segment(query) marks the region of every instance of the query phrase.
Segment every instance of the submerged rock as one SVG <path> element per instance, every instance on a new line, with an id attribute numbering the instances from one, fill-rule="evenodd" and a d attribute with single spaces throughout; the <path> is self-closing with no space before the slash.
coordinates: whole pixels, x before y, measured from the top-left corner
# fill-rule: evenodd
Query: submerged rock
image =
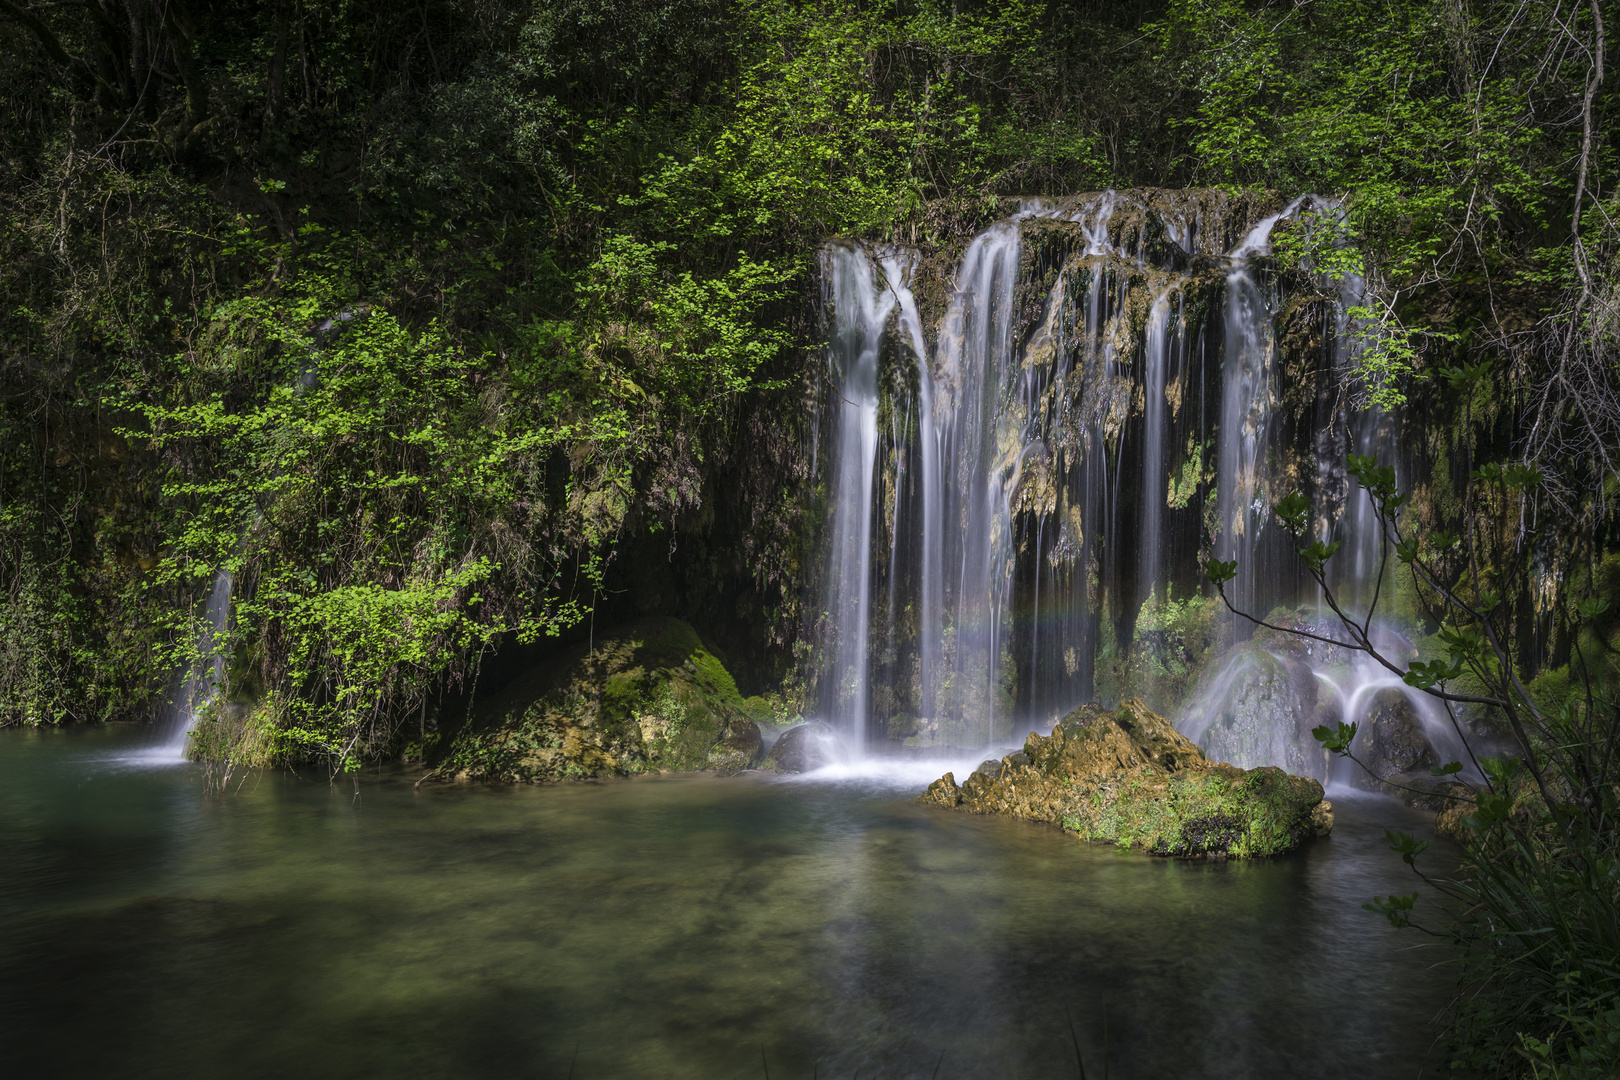
<path id="1" fill-rule="evenodd" d="M 778 773 L 804 773 L 843 760 L 845 755 L 843 745 L 835 730 L 824 721 L 811 721 L 786 730 L 772 747 L 767 761 Z"/>
<path id="2" fill-rule="evenodd" d="M 1031 732 L 1022 751 L 981 765 L 960 787 L 949 772 L 929 787 L 918 802 L 977 813 L 996 813 L 1057 824 L 1084 839 L 1105 841 L 1162 855 L 1255 856 L 1281 854 L 1332 830 L 1332 810 L 1315 778 L 1291 776 L 1276 767 L 1245 769 L 1208 760 L 1198 746 L 1134 698 L 1110 712 L 1093 703 L 1072 711 L 1046 737 Z"/>
<path id="3" fill-rule="evenodd" d="M 542 663 L 483 706 L 453 740 L 438 765 L 439 773 L 458 779 L 537 782 L 644 773 L 715 769 L 728 774 L 751 766 L 758 760 L 762 742 L 757 724 L 747 716 L 732 677 L 691 626 L 674 618 L 654 617 L 600 634 L 591 646 L 576 646 Z"/>

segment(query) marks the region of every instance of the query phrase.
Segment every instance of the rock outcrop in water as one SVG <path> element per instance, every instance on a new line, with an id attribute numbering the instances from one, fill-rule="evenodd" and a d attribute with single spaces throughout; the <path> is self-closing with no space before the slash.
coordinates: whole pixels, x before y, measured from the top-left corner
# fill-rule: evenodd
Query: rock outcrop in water
<path id="1" fill-rule="evenodd" d="M 1084 839 L 1109 842 L 1162 855 L 1260 856 L 1285 853 L 1332 829 L 1332 811 L 1318 780 L 1290 775 L 1273 766 L 1247 770 L 1207 760 L 1200 748 L 1134 698 L 1110 712 L 1093 703 L 1072 711 L 1046 736 L 1030 733 L 1022 751 L 981 765 L 960 787 L 949 773 L 930 786 L 919 802 L 970 812 L 1003 814 L 1056 824 Z"/>
<path id="2" fill-rule="evenodd" d="M 691 626 L 674 618 L 654 617 L 600 635 L 591 645 L 574 647 L 542 663 L 483 707 L 454 739 L 439 766 L 440 774 L 458 779 L 537 782 L 644 773 L 714 769 L 729 773 L 753 766 L 760 757 L 761 741 L 758 725 L 748 717 L 732 677 Z"/>
<path id="3" fill-rule="evenodd" d="M 846 751 L 835 729 L 824 721 L 817 720 L 798 725 L 787 730 L 772 747 L 767 758 L 767 765 L 779 773 L 799 773 L 808 772 L 845 759 Z"/>

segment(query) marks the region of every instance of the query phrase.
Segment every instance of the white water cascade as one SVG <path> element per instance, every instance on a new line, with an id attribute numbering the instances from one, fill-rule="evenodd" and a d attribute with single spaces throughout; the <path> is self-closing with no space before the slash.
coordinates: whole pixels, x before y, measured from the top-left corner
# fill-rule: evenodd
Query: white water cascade
<path id="1" fill-rule="evenodd" d="M 1227 592 L 1238 608 L 1253 612 L 1262 595 L 1259 587 L 1263 566 L 1257 558 L 1260 539 L 1270 523 L 1272 503 L 1282 492 L 1271 492 L 1266 457 L 1275 395 L 1273 320 L 1281 303 L 1277 288 L 1254 273 L 1253 258 L 1269 252 L 1271 233 L 1278 221 L 1298 211 L 1303 199 L 1258 222 L 1232 253 L 1232 265 L 1226 281 L 1225 304 L 1224 382 L 1219 431 L 1217 556 L 1237 563 L 1237 574 Z"/>
<path id="2" fill-rule="evenodd" d="M 224 683 L 225 658 L 223 648 L 229 625 L 234 578 L 230 569 L 220 568 L 201 611 L 202 618 L 196 645 L 196 657 L 181 679 L 179 693 L 171 705 L 160 732 L 158 743 L 145 757 L 154 762 L 177 762 L 185 760 L 188 739 L 196 726 L 201 712 L 215 697 Z"/>
<path id="3" fill-rule="evenodd" d="M 1199 555 L 1210 550 L 1240 560 L 1244 602 L 1263 607 L 1299 593 L 1300 574 L 1282 572 L 1282 540 L 1267 528 L 1276 461 L 1343 450 L 1298 450 L 1316 431 L 1299 403 L 1331 395 L 1281 382 L 1275 326 L 1287 299 L 1269 259 L 1271 233 L 1280 223 L 1332 205 L 1308 196 L 1278 208 L 1208 193 L 1151 192 L 1033 201 L 970 240 L 946 281 L 919 251 L 834 242 L 822 254 L 828 379 L 813 437 L 824 518 L 812 671 L 820 711 L 854 745 L 981 746 L 1011 736 L 1016 721 L 1040 727 L 1081 702 L 1103 695 L 1144 606 L 1199 594 Z M 1342 310 L 1312 294 L 1327 361 L 1310 364 L 1317 377 L 1331 377 L 1345 353 Z"/>
<path id="4" fill-rule="evenodd" d="M 823 271 L 834 319 L 828 344 L 834 387 L 832 408 L 830 536 L 828 546 L 826 625 L 833 676 L 824 687 L 824 707 L 844 719 L 844 731 L 855 747 L 864 745 L 869 694 L 869 668 L 865 661 L 871 609 L 871 544 L 878 405 L 877 379 L 878 357 L 888 317 L 894 306 L 900 267 L 896 260 L 888 260 L 883 268 L 881 289 L 872 263 L 859 248 L 831 247 L 824 254 Z"/>
<path id="5" fill-rule="evenodd" d="M 1270 633 L 1265 643 L 1236 648 L 1182 709 L 1177 725 L 1215 758 L 1245 767 L 1274 763 L 1298 774 L 1374 787 L 1377 783 L 1359 766 L 1329 758 L 1310 733 L 1314 726 L 1352 720 L 1362 728 L 1354 750 L 1383 774 L 1416 769 L 1420 781 L 1426 766 L 1461 760 L 1468 776 L 1476 773 L 1455 720 L 1435 698 L 1413 688 L 1365 653 Z M 1258 286 L 1250 272 L 1251 256 L 1265 251 L 1268 232 L 1277 219 L 1266 219 L 1238 249 L 1228 289 L 1227 386 L 1222 422 L 1220 473 L 1222 538 L 1216 550 L 1238 562 L 1238 578 L 1227 588 L 1237 607 L 1262 614 L 1279 595 L 1264 592 L 1272 568 L 1256 554 L 1266 528 L 1278 534 L 1268 507 L 1285 491 L 1272 489 L 1263 453 L 1276 384 L 1271 316 L 1283 298 Z M 1358 453 L 1396 467 L 1398 483 L 1404 483 L 1393 417 L 1372 406 L 1318 417 L 1315 538 L 1342 545 L 1327 574 L 1338 605 L 1353 616 L 1364 616 L 1380 595 L 1388 608 L 1391 556 L 1369 494 L 1346 475 L 1345 456 Z M 1332 282 L 1338 293 L 1329 336 L 1332 367 L 1342 386 L 1354 388 L 1359 335 L 1350 313 L 1363 299 L 1364 281 L 1349 273 Z M 1286 615 L 1284 619 L 1329 639 L 1344 640 L 1349 636 L 1318 590 L 1312 616 Z M 1370 628 L 1375 647 L 1399 665 L 1415 658 L 1416 648 L 1390 627 L 1373 623 Z M 1318 213 L 1338 214 L 1336 203 L 1314 199 Z M 1240 638 L 1250 628 L 1234 620 Z"/>

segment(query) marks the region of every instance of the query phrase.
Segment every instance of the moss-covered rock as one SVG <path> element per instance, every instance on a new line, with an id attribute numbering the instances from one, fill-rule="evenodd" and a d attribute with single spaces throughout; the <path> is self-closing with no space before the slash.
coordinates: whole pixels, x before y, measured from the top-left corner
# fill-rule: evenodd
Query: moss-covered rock
<path id="1" fill-rule="evenodd" d="M 949 773 L 931 786 L 919 802 L 977 813 L 997 813 L 1057 824 L 1084 839 L 1104 841 L 1161 855 L 1261 856 L 1285 853 L 1332 828 L 1332 813 L 1318 781 L 1269 767 L 1247 770 L 1207 760 L 1199 747 L 1134 698 L 1110 712 L 1093 703 L 1074 710 L 1045 737 L 1031 732 L 1022 751 L 981 765 L 960 787 Z"/>
<path id="2" fill-rule="evenodd" d="M 758 726 L 747 716 L 732 676 L 691 626 L 677 619 L 654 616 L 599 635 L 592 644 L 574 647 L 540 664 L 476 711 L 471 721 L 455 736 L 437 764 L 440 775 L 458 779 L 539 782 L 644 773 L 715 769 L 730 773 L 754 765 L 762 747 Z"/>
<path id="3" fill-rule="evenodd" d="M 263 768 L 287 763 L 272 704 L 268 702 L 237 702 L 215 697 L 200 710 L 195 727 L 186 740 L 185 755 L 189 760 L 212 764 L 223 764 L 241 768 Z"/>

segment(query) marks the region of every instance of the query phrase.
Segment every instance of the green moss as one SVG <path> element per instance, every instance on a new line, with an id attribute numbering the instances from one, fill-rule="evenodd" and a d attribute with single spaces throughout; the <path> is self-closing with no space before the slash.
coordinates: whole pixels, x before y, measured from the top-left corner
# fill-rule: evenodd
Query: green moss
<path id="1" fill-rule="evenodd" d="M 1320 800 L 1320 790 L 1312 782 L 1291 776 L 1273 767 L 1250 770 L 1235 782 L 1220 774 L 1185 774 L 1172 777 L 1166 786 L 1130 782 L 1116 793 L 1095 790 L 1090 797 L 1090 813 L 1069 813 L 1060 818 L 1062 827 L 1086 839 L 1113 843 L 1121 847 L 1139 847 L 1161 855 L 1225 854 L 1235 856 L 1266 856 L 1292 851 L 1311 830 L 1311 812 Z"/>
<path id="2" fill-rule="evenodd" d="M 454 735 L 436 765 L 441 772 L 468 779 L 529 782 L 708 768 L 715 745 L 753 729 L 732 675 L 689 625 L 670 618 L 650 618 L 602 634 L 594 643 L 568 650 L 540 666 L 480 708 L 473 720 Z M 726 763 L 736 767 L 737 752 L 728 752 Z"/>
<path id="3" fill-rule="evenodd" d="M 202 709 L 195 728 L 189 737 L 185 752 L 189 760 L 225 764 L 241 768 L 261 768 L 284 763 L 286 748 L 276 718 L 274 700 L 269 700 L 249 705 L 217 698 Z"/>
<path id="4" fill-rule="evenodd" d="M 1138 613 L 1129 650 L 1120 652 L 1105 628 L 1097 663 L 1099 697 L 1112 701 L 1140 697 L 1155 711 L 1169 715 L 1179 710 L 1206 669 L 1215 647 L 1222 638 L 1224 609 L 1217 597 L 1196 595 L 1181 599 L 1154 591 L 1143 604 Z"/>
<path id="5" fill-rule="evenodd" d="M 727 703 L 740 708 L 743 702 L 734 680 L 719 659 L 700 646 L 692 651 L 689 661 L 695 671 L 699 681 L 708 690 Z"/>

